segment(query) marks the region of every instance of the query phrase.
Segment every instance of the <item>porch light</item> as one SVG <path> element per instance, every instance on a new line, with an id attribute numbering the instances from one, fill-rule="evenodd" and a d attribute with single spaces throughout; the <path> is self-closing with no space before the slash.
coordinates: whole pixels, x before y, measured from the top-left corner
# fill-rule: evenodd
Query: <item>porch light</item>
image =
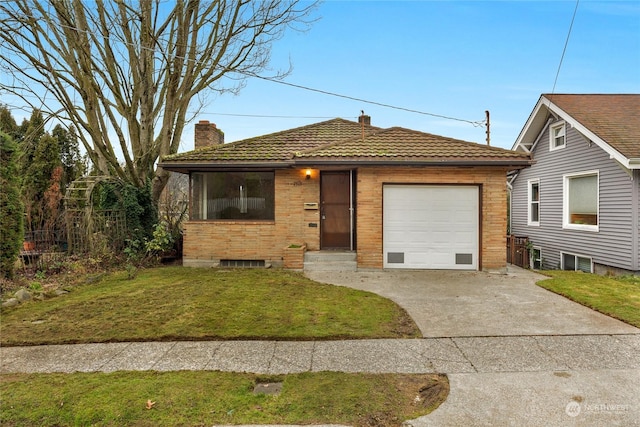
<path id="1" fill-rule="evenodd" d="M 311 171 L 312 170 L 308 169 L 306 171 L 306 178 L 308 181 L 311 177 Z"/>

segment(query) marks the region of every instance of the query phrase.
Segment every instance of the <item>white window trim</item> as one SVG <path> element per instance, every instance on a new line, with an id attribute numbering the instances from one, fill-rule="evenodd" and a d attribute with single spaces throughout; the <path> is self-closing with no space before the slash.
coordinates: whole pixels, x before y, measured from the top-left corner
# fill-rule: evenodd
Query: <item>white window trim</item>
<path id="1" fill-rule="evenodd" d="M 560 121 L 553 124 L 549 127 L 549 150 L 552 151 L 563 149 L 567 146 L 567 129 L 565 121 Z M 555 139 L 554 130 L 558 128 L 563 128 L 564 132 L 564 144 L 559 146 L 555 146 Z"/>
<path id="2" fill-rule="evenodd" d="M 576 258 L 580 257 L 581 258 L 589 259 L 590 261 L 590 273 L 593 273 L 594 269 L 594 266 L 593 257 L 584 255 L 567 252 L 560 251 L 560 269 L 564 271 L 565 270 L 564 265 L 564 256 L 567 255 L 573 256 Z M 576 269 L 573 271 L 583 271 L 577 269 L 577 258 L 575 261 Z M 572 270 L 568 270 L 566 271 L 570 271 Z"/>
<path id="3" fill-rule="evenodd" d="M 599 232 L 600 218 L 599 206 L 600 208 L 599 191 L 600 186 L 599 179 L 599 170 L 591 170 L 582 172 L 567 174 L 563 175 L 563 228 L 567 229 Z M 579 224 L 574 224 L 570 223 L 569 206 L 569 179 L 584 176 L 589 176 L 591 175 L 596 175 L 597 181 L 596 197 L 597 201 L 597 225 Z"/>
<path id="4" fill-rule="evenodd" d="M 527 201 L 527 226 L 540 226 L 540 212 L 541 214 L 540 205 L 540 179 L 532 179 L 527 181 L 528 190 Z M 533 201 L 532 200 L 532 184 L 538 184 L 538 196 L 539 198 L 537 202 L 538 206 L 538 221 L 531 221 L 532 215 L 532 209 L 531 209 Z"/>

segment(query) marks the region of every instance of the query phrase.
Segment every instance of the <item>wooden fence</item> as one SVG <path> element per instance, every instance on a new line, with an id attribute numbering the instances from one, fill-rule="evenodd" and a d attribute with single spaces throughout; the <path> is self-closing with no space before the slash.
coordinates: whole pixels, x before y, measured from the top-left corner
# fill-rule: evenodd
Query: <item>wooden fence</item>
<path id="1" fill-rule="evenodd" d="M 530 268 L 529 253 L 527 248 L 528 244 L 528 237 L 523 236 L 507 235 L 507 262 L 518 266 L 524 268 Z"/>

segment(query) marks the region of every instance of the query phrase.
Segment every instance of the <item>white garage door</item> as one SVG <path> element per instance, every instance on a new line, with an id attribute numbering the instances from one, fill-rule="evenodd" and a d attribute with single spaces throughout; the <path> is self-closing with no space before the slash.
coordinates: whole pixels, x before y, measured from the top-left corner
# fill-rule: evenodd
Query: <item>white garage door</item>
<path id="1" fill-rule="evenodd" d="M 453 269 L 478 270 L 479 205 L 478 186 L 398 185 L 385 185 L 383 189 L 383 224 L 384 268 L 436 269 Z"/>

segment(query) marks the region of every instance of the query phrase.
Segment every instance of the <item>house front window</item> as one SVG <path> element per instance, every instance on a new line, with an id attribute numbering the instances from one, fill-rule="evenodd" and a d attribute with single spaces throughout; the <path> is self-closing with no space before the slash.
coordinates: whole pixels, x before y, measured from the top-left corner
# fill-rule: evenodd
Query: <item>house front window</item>
<path id="1" fill-rule="evenodd" d="M 539 226 L 540 216 L 540 183 L 538 179 L 528 181 L 528 225 L 533 226 Z"/>
<path id="2" fill-rule="evenodd" d="M 275 197 L 274 172 L 193 172 L 191 176 L 191 220 L 274 220 L 274 201 Z"/>
<path id="3" fill-rule="evenodd" d="M 599 174 L 597 170 L 583 173 L 567 175 L 564 176 L 564 188 L 563 227 L 567 228 L 594 231 L 598 231 L 599 220 Z"/>
<path id="4" fill-rule="evenodd" d="M 592 262 L 592 258 L 586 257 L 565 253 L 561 253 L 561 259 L 562 263 L 561 267 L 563 270 L 576 271 L 582 271 L 586 273 L 593 273 Z"/>
<path id="5" fill-rule="evenodd" d="M 561 122 L 550 127 L 550 150 L 554 150 L 566 147 L 566 127 L 564 122 Z"/>

